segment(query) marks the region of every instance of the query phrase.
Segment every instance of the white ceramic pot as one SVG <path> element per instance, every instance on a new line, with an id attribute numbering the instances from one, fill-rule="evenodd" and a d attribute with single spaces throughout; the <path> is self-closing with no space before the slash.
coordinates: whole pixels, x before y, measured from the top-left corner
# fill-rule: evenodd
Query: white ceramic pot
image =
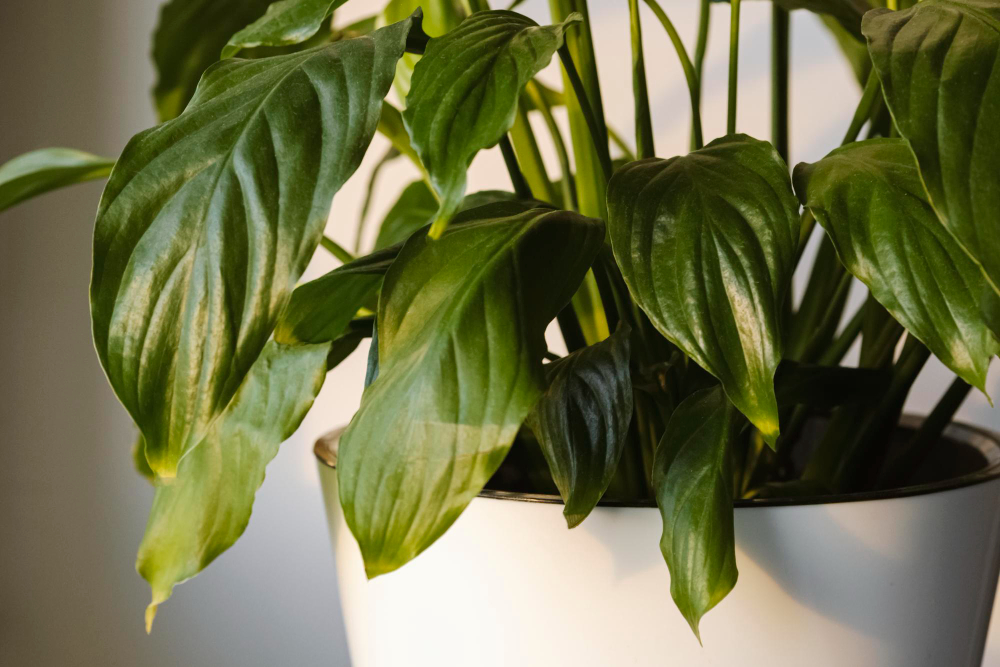
<path id="1" fill-rule="evenodd" d="M 599 506 L 578 528 L 567 530 L 557 498 L 492 492 L 475 499 L 448 532 L 416 559 L 397 571 L 367 582 L 358 547 L 340 511 L 335 470 L 321 461 L 320 468 L 336 559 L 341 598 L 353 667 L 661 667 L 738 666 L 795 667 L 971 667 L 980 665 L 1000 563 L 1000 444 L 995 436 L 957 423 L 946 430 L 950 448 L 972 462 L 964 476 L 890 492 L 827 498 L 823 502 L 739 501 L 735 514 L 739 580 L 735 590 L 701 621 L 702 648 L 671 601 L 667 569 L 658 548 L 661 524 L 656 508 Z M 316 451 L 329 459 L 322 440 Z"/>

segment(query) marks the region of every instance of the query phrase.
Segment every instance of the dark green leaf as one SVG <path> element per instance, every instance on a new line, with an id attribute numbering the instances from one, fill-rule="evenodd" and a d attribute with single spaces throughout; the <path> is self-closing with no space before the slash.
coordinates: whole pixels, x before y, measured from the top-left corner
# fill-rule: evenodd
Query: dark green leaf
<path id="1" fill-rule="evenodd" d="M 731 591 L 737 581 L 733 510 L 733 474 L 731 448 L 739 429 L 741 418 L 720 387 L 716 386 L 693 394 L 682 402 L 672 415 L 654 456 L 653 484 L 663 523 L 660 547 L 670 571 L 672 598 L 700 641 L 699 620 Z"/>
<path id="2" fill-rule="evenodd" d="M 873 4 L 868 0 L 772 0 L 778 5 L 789 11 L 800 9 L 808 10 L 812 12 L 834 18 L 857 40 L 861 40 L 861 24 L 862 18 L 866 12 L 873 8 Z M 718 2 L 729 2 L 729 0 L 712 0 Z"/>
<path id="3" fill-rule="evenodd" d="M 538 441 L 552 477 L 565 503 L 564 514 L 570 529 L 582 522 L 605 493 L 615 473 L 622 454 L 632 416 L 633 399 L 630 369 L 630 328 L 624 323 L 608 339 L 577 351 L 545 366 L 549 387 L 536 405 L 527 422 Z"/>
<path id="4" fill-rule="evenodd" d="M 173 586 L 196 575 L 237 540 L 245 529 L 250 517 L 254 496 L 264 479 L 265 467 L 277 453 L 279 445 L 295 431 L 321 388 L 326 372 L 326 359 L 329 345 L 282 346 L 271 342 L 263 351 L 229 406 L 190 455 L 181 462 L 178 478 L 170 484 L 158 486 L 143 540 L 140 546 L 136 568 L 152 587 L 152 601 L 146 612 L 147 632 L 151 626 L 158 605 L 170 597 Z"/>
<path id="5" fill-rule="evenodd" d="M 158 74 L 158 79 L 153 93 L 160 120 L 165 121 L 178 117 L 194 94 L 202 73 L 219 59 L 220 51 L 234 33 L 264 14 L 271 0 L 171 0 L 163 5 L 153 40 L 153 58 Z"/>
<path id="6" fill-rule="evenodd" d="M 797 194 L 829 234 L 844 265 L 904 327 L 926 345 L 946 365 L 966 381 L 984 391 L 990 358 L 1000 350 L 1000 346 L 981 315 L 979 300 L 987 283 L 980 269 L 937 218 L 926 199 L 916 164 L 903 139 L 874 139 L 839 147 L 818 163 L 799 165 L 794 172 Z"/>
<path id="7" fill-rule="evenodd" d="M 438 203 L 436 198 L 424 181 L 420 180 L 412 183 L 405 188 L 396 202 L 388 212 L 382 222 L 375 243 L 376 250 L 404 241 L 414 232 L 430 222 L 438 208 Z"/>
<path id="8" fill-rule="evenodd" d="M 242 49 L 263 46 L 282 46 L 302 43 L 317 33 L 325 20 L 347 0 L 279 0 L 268 7 L 264 15 L 232 36 L 222 51 L 221 58 L 230 58 Z"/>
<path id="9" fill-rule="evenodd" d="M 296 288 L 274 331 L 274 337 L 277 342 L 285 344 L 316 343 L 330 342 L 344 334 L 347 327 L 358 311 L 378 289 L 386 272 L 397 254 L 399 248 L 391 248 L 367 256 L 333 270 L 321 277 Z"/>
<path id="10" fill-rule="evenodd" d="M 96 222 L 91 300 L 96 348 L 113 387 L 145 437 L 148 462 L 160 476 L 172 476 L 182 455 L 202 439 L 211 421 L 222 412 L 263 347 L 322 234 L 334 194 L 358 166 L 375 131 L 382 102 L 411 26 L 408 20 L 358 39 L 342 41 L 304 52 L 260 60 L 229 59 L 211 67 L 187 110 L 179 118 L 136 135 L 128 144 L 105 190 Z"/>
<path id="11" fill-rule="evenodd" d="M 478 151 L 496 144 L 514 124 L 520 91 L 535 74 L 547 65 L 562 42 L 565 29 L 580 18 L 574 15 L 561 24 L 541 28 L 528 18 L 509 11 L 487 11 L 473 14 L 454 30 L 428 44 L 424 57 L 417 63 L 403 118 L 413 144 L 442 201 L 430 230 L 433 236 L 439 236 L 460 206 L 465 189 L 467 168 Z"/>
<path id="12" fill-rule="evenodd" d="M 753 422 L 772 446 L 780 429 L 772 379 L 782 355 L 779 318 L 794 266 L 799 226 L 798 204 L 792 191 L 786 165 L 771 145 L 740 134 L 716 140 L 703 149 L 671 160 L 649 159 L 628 164 L 615 172 L 608 189 L 609 227 L 614 254 L 633 297 L 660 332 L 721 381 L 730 400 Z"/>
<path id="13" fill-rule="evenodd" d="M 360 408 L 341 439 L 338 463 L 340 497 L 346 521 L 359 543 L 369 577 L 392 571 L 419 554 L 448 528 L 502 462 L 524 418 L 544 390 L 544 329 L 577 288 L 604 239 L 604 223 L 568 212 L 536 208 L 505 217 L 488 217 L 491 211 L 514 208 L 511 202 L 476 208 L 437 242 L 422 234 L 412 235 L 384 278 L 377 321 L 377 376 L 363 394 Z"/>
<path id="14" fill-rule="evenodd" d="M 100 157 L 72 149 L 62 148 L 47 148 L 30 152 L 16 157 L 0 166 L 0 212 L 25 200 L 55 189 L 91 180 L 108 177 L 116 160 Z"/>
<path id="15" fill-rule="evenodd" d="M 150 469 L 145 457 L 145 445 L 144 440 L 140 434 L 132 448 L 132 454 L 135 470 L 143 477 L 152 483 L 155 481 L 155 473 Z"/>
<path id="16" fill-rule="evenodd" d="M 969 254 L 981 264 L 995 289 L 1000 286 L 1000 174 L 1000 43 L 1000 1 L 925 0 L 905 11 L 875 10 L 866 15 L 863 28 L 876 71 L 882 83 L 885 98 L 900 133 L 916 157 L 922 181 L 936 214 Z"/>
<path id="17" fill-rule="evenodd" d="M 786 360 L 780 364 L 775 377 L 776 398 L 779 408 L 801 405 L 817 409 L 826 409 L 850 403 L 870 403 L 879 400 L 888 388 L 891 381 L 891 373 L 884 369 L 874 369 L 804 364 Z"/>
<path id="18" fill-rule="evenodd" d="M 465 16 L 461 0 L 390 0 L 380 15 L 378 23 L 389 24 L 397 22 L 413 14 L 418 8 L 422 9 L 424 16 L 422 27 L 425 33 L 432 38 L 441 36 L 457 27 Z M 414 68 L 421 56 L 414 53 L 406 53 L 398 62 L 395 82 L 396 90 L 402 100 L 409 92 Z"/>

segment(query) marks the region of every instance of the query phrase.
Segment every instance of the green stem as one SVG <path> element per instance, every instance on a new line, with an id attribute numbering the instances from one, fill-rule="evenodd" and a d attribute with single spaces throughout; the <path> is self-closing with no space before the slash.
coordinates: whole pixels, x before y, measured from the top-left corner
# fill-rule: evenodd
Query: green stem
<path id="1" fill-rule="evenodd" d="M 841 145 L 849 144 L 856 140 L 863 126 L 870 118 L 880 97 L 880 83 L 873 67 L 869 76 L 858 105 Z"/>
<path id="2" fill-rule="evenodd" d="M 818 359 L 818 364 L 830 366 L 839 364 L 847 353 L 857 338 L 861 331 L 864 318 L 864 312 L 863 308 L 859 308 L 849 321 L 842 331 L 833 342 Z"/>
<path id="3" fill-rule="evenodd" d="M 559 48 L 558 52 L 568 78 L 577 100 L 591 136 L 606 181 L 611 179 L 612 172 L 612 165 L 608 146 L 597 120 L 582 81 L 577 71 L 568 48 L 565 44 Z"/>
<path id="4" fill-rule="evenodd" d="M 778 152 L 787 163 L 789 157 L 789 67 L 790 31 L 789 12 L 778 5 L 773 3 L 772 11 L 772 140 Z"/>
<path id="5" fill-rule="evenodd" d="M 340 261 L 345 264 L 349 263 L 355 260 L 355 256 L 330 238 L 324 235 L 320 240 L 320 245 Z"/>
<path id="6" fill-rule="evenodd" d="M 499 143 L 504 160 L 511 179 L 515 194 L 521 199 L 533 199 L 533 194 L 519 167 L 513 148 L 507 135 L 503 135 Z"/>
<path id="7" fill-rule="evenodd" d="M 618 148 L 622 153 L 622 157 L 627 161 L 633 161 L 637 158 L 634 153 L 619 134 L 615 131 L 613 127 L 608 126 L 607 129 L 608 136 L 612 144 Z"/>
<path id="8" fill-rule="evenodd" d="M 688 55 L 678 32 L 666 13 L 656 0 L 644 0 L 656 16 L 667 33 L 677 55 L 683 70 L 688 88 L 692 115 L 692 144 L 695 149 L 701 148 L 703 141 L 700 107 L 700 80 L 696 70 Z"/>
<path id="9" fill-rule="evenodd" d="M 736 133 L 736 127 L 738 76 L 739 36 L 740 10 L 740 0 L 730 0 L 731 12 L 729 68 L 727 124 L 727 134 L 731 135 Z"/>
<path id="10" fill-rule="evenodd" d="M 629 0 L 630 21 L 631 31 L 632 66 L 636 141 L 636 149 L 640 159 L 655 156 L 653 132 L 650 111 L 642 43 L 641 26 L 638 8 L 638 0 Z"/>
<path id="11" fill-rule="evenodd" d="M 533 80 L 527 85 L 526 90 L 536 108 L 541 114 L 544 122 L 550 134 L 560 165 L 562 177 L 561 185 L 564 208 L 575 211 L 577 210 L 577 204 L 572 171 L 568 151 L 561 132 L 555 120 L 548 102 Z"/>
<path id="12" fill-rule="evenodd" d="M 696 79 L 699 83 L 699 89 L 696 96 L 700 105 L 701 97 L 701 88 L 700 83 L 703 79 L 703 65 L 707 50 L 711 8 L 711 0 L 701 0 L 699 18 L 697 40 L 694 55 L 694 67 Z M 697 150 L 700 146 L 701 140 L 697 141 L 696 130 L 695 119 L 692 119 L 692 131 L 691 144 L 692 150 Z"/>
<path id="13" fill-rule="evenodd" d="M 519 100 L 514 124 L 510 131 L 509 136 L 518 164 L 525 179 L 534 196 L 544 201 L 554 204 L 558 201 L 556 191 L 548 175 L 532 128 L 527 113 L 524 100 Z"/>

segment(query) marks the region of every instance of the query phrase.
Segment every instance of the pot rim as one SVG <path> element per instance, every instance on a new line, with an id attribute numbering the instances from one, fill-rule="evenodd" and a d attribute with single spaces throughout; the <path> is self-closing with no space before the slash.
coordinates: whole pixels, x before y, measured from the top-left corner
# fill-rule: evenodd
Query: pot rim
<path id="1" fill-rule="evenodd" d="M 960 422 L 951 422 L 944 429 L 942 437 L 974 447 L 986 460 L 986 465 L 979 470 L 944 480 L 883 490 L 807 496 L 740 499 L 734 501 L 734 508 L 749 508 L 795 506 L 884 500 L 909 497 L 957 489 L 1000 478 L 1000 435 L 987 429 Z M 554 494 L 516 492 L 488 489 L 483 489 L 477 497 L 504 500 L 548 504 L 563 504 L 562 497 Z M 333 446 L 347 427 L 342 427 L 329 432 L 316 441 L 313 452 L 321 464 L 336 469 L 336 453 Z M 597 506 L 627 508 L 656 508 L 655 500 L 633 501 L 602 499 Z M 907 414 L 901 417 L 899 426 L 914 429 L 924 421 L 922 417 Z"/>

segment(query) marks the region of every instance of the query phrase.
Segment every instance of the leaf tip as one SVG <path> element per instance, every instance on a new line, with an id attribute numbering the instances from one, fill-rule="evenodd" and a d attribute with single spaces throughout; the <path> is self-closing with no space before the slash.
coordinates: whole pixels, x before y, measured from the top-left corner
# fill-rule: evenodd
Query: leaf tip
<path id="1" fill-rule="evenodd" d="M 582 523 L 588 515 L 588 513 L 573 513 L 565 511 L 563 512 L 568 528 L 571 529 L 576 527 Z"/>
<path id="2" fill-rule="evenodd" d="M 152 602 L 145 608 L 145 630 L 147 635 L 151 634 L 152 627 L 158 608 L 158 603 Z"/>

